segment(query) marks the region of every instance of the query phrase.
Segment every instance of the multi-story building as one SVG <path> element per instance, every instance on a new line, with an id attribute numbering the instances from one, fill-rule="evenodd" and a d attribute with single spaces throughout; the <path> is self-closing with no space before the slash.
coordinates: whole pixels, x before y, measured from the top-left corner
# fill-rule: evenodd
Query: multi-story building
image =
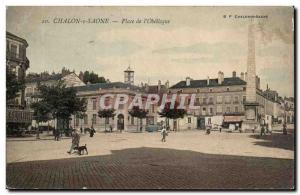
<path id="1" fill-rule="evenodd" d="M 74 72 L 67 74 L 66 75 L 61 73 L 57 74 L 48 74 L 42 73 L 32 78 L 26 78 L 25 87 L 25 95 L 26 107 L 31 110 L 30 105 L 34 102 L 35 102 L 39 100 L 38 95 L 39 93 L 38 88 L 38 84 L 46 85 L 49 86 L 57 84 L 59 81 L 63 81 L 66 86 L 66 87 L 85 86 L 85 83 L 79 79 L 79 78 Z M 56 121 L 52 120 L 50 120 L 46 123 L 40 123 L 40 126 L 45 126 L 49 125 L 53 126 L 53 127 L 57 125 Z M 32 126 L 36 126 L 37 125 L 35 120 L 32 120 L 31 124 Z"/>
<path id="2" fill-rule="evenodd" d="M 9 32 L 6 32 L 6 67 L 16 74 L 18 81 L 23 82 L 25 81 L 26 71 L 29 67 L 29 61 L 27 57 L 26 56 L 26 49 L 28 46 L 28 44 L 26 40 L 13 34 Z M 25 106 L 25 91 L 23 90 L 21 91 L 20 91 L 18 96 L 15 100 L 8 102 L 8 106 Z"/>
<path id="3" fill-rule="evenodd" d="M 90 128 L 92 127 L 96 130 L 104 130 L 105 126 L 109 127 L 111 125 L 114 130 L 126 130 L 124 131 L 136 130 L 137 126 L 138 125 L 144 129 L 147 124 L 149 119 L 140 120 L 136 118 L 130 116 L 130 114 L 128 113 L 131 100 L 138 94 L 144 94 L 141 88 L 133 85 L 120 82 L 113 82 L 109 83 L 104 83 L 88 84 L 85 86 L 81 86 L 75 87 L 78 97 L 86 99 L 87 103 L 87 110 L 82 120 L 76 116 L 72 116 L 72 126 L 77 129 L 82 128 Z M 100 105 L 100 97 L 109 94 L 112 96 L 105 98 L 105 104 L 111 105 L 115 110 L 115 116 L 107 120 L 104 118 L 98 118 L 98 111 L 102 109 Z M 120 104 L 116 109 L 115 102 L 120 94 L 128 96 L 128 101 L 124 104 Z M 124 98 L 123 96 L 119 98 Z M 123 101 L 122 99 L 119 100 Z"/>
<path id="4" fill-rule="evenodd" d="M 6 31 L 6 68 L 14 73 L 15 73 L 16 77 L 19 82 L 24 83 L 25 79 L 26 71 L 29 67 L 30 62 L 26 56 L 26 48 L 29 46 L 26 40 L 11 33 Z M 31 123 L 32 117 L 32 111 L 24 109 L 26 105 L 25 96 L 25 89 L 19 91 L 16 98 L 11 100 L 7 100 L 6 120 L 7 124 L 7 128 L 12 129 L 19 129 L 20 127 L 25 128 Z"/>
<path id="5" fill-rule="evenodd" d="M 188 110 L 188 117 L 181 119 L 175 124 L 178 126 L 181 120 L 187 121 L 191 124 L 192 127 L 196 127 L 200 129 L 204 129 L 206 125 L 210 124 L 214 125 L 218 125 L 222 124 L 228 126 L 231 124 L 239 124 L 240 127 L 245 117 L 245 111 L 244 104 L 246 100 L 246 85 L 247 73 L 242 73 L 239 78 L 234 70 L 231 77 L 224 78 L 224 73 L 219 70 L 218 77 L 213 79 L 209 78 L 202 80 L 194 80 L 188 77 L 187 77 L 185 81 L 181 81 L 169 88 L 169 92 L 173 93 L 196 94 L 196 101 L 195 105 L 200 106 L 200 109 L 196 110 Z M 260 88 L 260 78 L 256 76 L 256 100 L 258 104 L 256 112 L 258 113 L 259 119 L 269 119 L 269 116 L 274 116 L 274 106 L 277 102 L 266 98 L 263 92 Z M 177 127 L 179 128 L 183 129 L 185 128 Z"/>

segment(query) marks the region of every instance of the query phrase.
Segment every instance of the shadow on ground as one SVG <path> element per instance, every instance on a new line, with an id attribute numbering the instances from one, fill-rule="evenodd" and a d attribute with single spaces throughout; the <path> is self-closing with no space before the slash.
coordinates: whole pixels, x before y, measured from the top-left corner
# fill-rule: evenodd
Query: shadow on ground
<path id="1" fill-rule="evenodd" d="M 294 151 L 294 136 L 293 132 L 292 134 L 290 133 L 286 135 L 284 135 L 281 133 L 271 133 L 273 134 L 262 135 L 264 136 L 256 135 L 250 135 L 250 137 L 255 139 L 262 140 L 260 141 L 254 142 L 255 145 L 266 146 L 266 147 L 279 148 L 283 149 L 290 150 Z"/>
<path id="2" fill-rule="evenodd" d="M 32 189 L 36 188 L 41 189 L 78 189 L 82 188 L 93 189 L 217 189 L 294 189 L 294 161 L 289 159 L 282 159 L 221 155 L 206 154 L 192 151 L 143 147 L 141 148 L 129 149 L 113 151 L 111 155 L 86 157 L 55 160 L 38 161 L 11 163 L 7 165 L 7 186 L 10 190 L 14 188 L 21 189 Z"/>

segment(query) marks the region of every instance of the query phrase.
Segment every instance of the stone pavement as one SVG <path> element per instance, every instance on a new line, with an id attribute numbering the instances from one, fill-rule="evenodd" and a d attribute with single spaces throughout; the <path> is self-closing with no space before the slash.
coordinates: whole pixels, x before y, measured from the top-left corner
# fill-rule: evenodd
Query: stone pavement
<path id="1" fill-rule="evenodd" d="M 72 189 L 76 188 L 99 189 L 233 189 L 251 189 L 255 188 L 264 189 L 290 189 L 294 187 L 294 166 L 293 135 L 286 136 L 275 134 L 261 138 L 256 135 L 212 132 L 208 137 L 201 132 L 191 131 L 187 132 L 171 133 L 168 137 L 166 143 L 160 143 L 160 133 L 148 133 L 98 134 L 93 138 L 82 136 L 81 143 L 87 143 L 90 155 L 67 155 L 66 151 L 69 147 L 70 140 L 66 139 L 56 142 L 52 140 L 28 141 L 16 141 L 16 139 L 7 141 L 7 188 L 32 189 L 34 188 L 43 189 L 49 188 L 54 189 Z M 23 155 L 23 160 L 19 158 Z"/>

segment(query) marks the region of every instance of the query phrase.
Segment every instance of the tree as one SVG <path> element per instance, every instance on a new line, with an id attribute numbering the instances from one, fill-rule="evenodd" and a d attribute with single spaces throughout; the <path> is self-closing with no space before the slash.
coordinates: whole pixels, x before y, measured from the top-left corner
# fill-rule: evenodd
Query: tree
<path id="1" fill-rule="evenodd" d="M 186 114 L 186 110 L 184 109 L 180 109 L 178 108 L 179 104 L 178 102 L 175 102 L 174 108 L 171 108 L 171 102 L 167 102 L 164 108 L 161 112 L 158 112 L 161 117 L 165 117 L 166 119 L 170 119 L 177 120 L 179 118 L 183 118 Z M 167 127 L 167 122 L 166 125 Z"/>
<path id="2" fill-rule="evenodd" d="M 39 92 L 39 96 L 38 96 L 41 102 L 42 103 L 46 105 L 49 112 L 53 118 L 53 119 L 57 119 L 57 120 L 62 122 L 62 128 L 65 129 L 69 127 L 69 120 L 71 116 L 77 112 L 85 112 L 86 108 L 86 101 L 85 99 L 81 99 L 76 96 L 76 91 L 73 87 L 67 88 L 63 81 L 59 81 L 57 84 L 49 86 L 39 84 L 38 88 Z"/>
<path id="3" fill-rule="evenodd" d="M 87 110 L 87 100 L 84 98 L 83 98 L 78 101 L 80 101 L 79 104 L 80 105 L 77 109 L 77 111 L 75 111 L 74 118 L 74 129 L 75 127 L 75 122 L 76 118 L 80 118 L 81 120 L 84 118 L 86 110 Z M 82 127 L 82 121 L 81 122 L 81 129 Z"/>
<path id="4" fill-rule="evenodd" d="M 109 124 L 109 118 L 111 118 L 115 116 L 115 112 L 114 114 L 115 110 L 113 109 L 102 109 L 104 110 L 99 110 L 98 113 L 98 117 L 102 118 L 106 118 L 104 119 L 108 121 L 106 121 L 105 122 L 105 132 L 106 130 L 106 123 L 108 122 Z"/>
<path id="5" fill-rule="evenodd" d="M 38 125 L 38 126 L 36 134 L 36 139 L 39 139 L 39 123 L 42 122 L 46 122 L 51 118 L 50 115 L 50 107 L 47 103 L 43 101 L 38 101 L 40 102 L 35 102 L 31 104 L 31 108 L 35 111 L 34 112 L 33 116 L 36 121 Z"/>
<path id="6" fill-rule="evenodd" d="M 84 73 L 80 75 L 82 78 L 84 83 L 88 83 L 88 82 L 93 84 L 94 83 L 106 83 L 106 81 L 104 77 L 99 77 L 98 74 L 97 74 L 93 72 L 85 71 Z"/>
<path id="7" fill-rule="evenodd" d="M 139 106 L 134 106 L 128 113 L 132 116 L 130 117 L 135 117 L 139 119 L 140 119 L 140 123 L 142 126 L 142 119 L 147 117 L 148 111 L 143 109 L 140 109 Z M 137 132 L 138 130 L 138 122 L 137 124 Z"/>
<path id="8" fill-rule="evenodd" d="M 24 89 L 24 83 L 20 81 L 18 81 L 17 77 L 14 72 L 7 68 L 6 71 L 6 92 L 7 100 L 12 100 L 17 97 L 18 97 L 18 92 Z"/>

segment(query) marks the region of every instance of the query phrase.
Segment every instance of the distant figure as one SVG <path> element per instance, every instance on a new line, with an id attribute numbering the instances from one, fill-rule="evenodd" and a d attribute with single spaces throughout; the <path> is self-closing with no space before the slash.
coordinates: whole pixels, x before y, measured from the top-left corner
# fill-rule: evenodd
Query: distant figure
<path id="1" fill-rule="evenodd" d="M 110 132 L 114 131 L 113 130 L 113 128 L 111 124 L 109 127 L 110 128 Z"/>
<path id="2" fill-rule="evenodd" d="M 237 122 L 235 125 L 235 130 L 239 130 L 239 124 Z"/>
<path id="3" fill-rule="evenodd" d="M 269 128 L 269 124 L 267 122 L 266 124 L 266 133 L 270 133 Z"/>
<path id="4" fill-rule="evenodd" d="M 92 126 L 89 133 L 90 133 L 90 137 L 93 137 L 95 132 L 96 132 L 94 128 L 92 127 L 94 126 Z"/>
<path id="5" fill-rule="evenodd" d="M 71 154 L 72 150 L 74 150 L 75 147 L 79 147 L 80 137 L 80 136 L 77 131 L 78 130 L 73 130 L 71 136 L 72 134 L 72 141 L 70 149 L 67 153 Z"/>
<path id="6" fill-rule="evenodd" d="M 206 133 L 208 136 L 211 132 L 211 125 L 209 125 L 211 124 L 207 125 L 206 132 Z"/>
<path id="7" fill-rule="evenodd" d="M 82 135 L 83 132 L 83 128 L 81 126 L 80 131 Z"/>
<path id="8" fill-rule="evenodd" d="M 168 133 L 165 127 L 163 127 L 162 131 L 161 129 L 162 139 L 161 140 L 162 142 L 166 142 L 166 137 L 168 134 Z"/>
<path id="9" fill-rule="evenodd" d="M 287 135 L 287 126 L 285 122 L 283 124 L 283 134 L 286 135 Z"/>
<path id="10" fill-rule="evenodd" d="M 55 141 L 59 141 L 60 133 L 59 129 L 55 129 L 57 130 L 54 130 L 54 135 Z"/>
<path id="11" fill-rule="evenodd" d="M 266 135 L 265 130 L 265 125 L 262 125 L 261 127 L 261 131 L 260 136 L 265 135 Z"/>

